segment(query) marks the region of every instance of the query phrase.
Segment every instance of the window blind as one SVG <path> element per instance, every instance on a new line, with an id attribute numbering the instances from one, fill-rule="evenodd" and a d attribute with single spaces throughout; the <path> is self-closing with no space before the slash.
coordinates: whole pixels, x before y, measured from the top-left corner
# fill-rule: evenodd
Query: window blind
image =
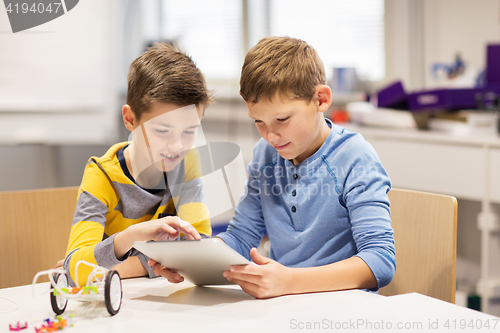
<path id="1" fill-rule="evenodd" d="M 361 78 L 376 81 L 383 79 L 385 75 L 384 28 L 384 0 L 315 0 L 311 1 L 291 0 L 270 0 L 270 35 L 289 36 L 299 38 L 304 40 L 314 47 L 323 61 L 326 69 L 327 77 L 331 78 L 333 71 L 333 67 L 354 67 Z"/>

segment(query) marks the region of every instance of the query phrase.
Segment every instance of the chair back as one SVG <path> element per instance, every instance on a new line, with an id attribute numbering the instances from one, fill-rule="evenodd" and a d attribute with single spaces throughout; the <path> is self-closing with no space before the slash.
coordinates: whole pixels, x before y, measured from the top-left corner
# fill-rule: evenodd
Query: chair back
<path id="1" fill-rule="evenodd" d="M 457 230 L 457 199 L 449 196 L 398 189 L 392 189 L 388 194 L 390 202 L 392 225 L 394 232 L 397 267 L 394 278 L 388 286 L 380 289 L 379 293 L 387 296 L 415 292 L 453 303 L 455 299 L 456 281 L 456 252 Z"/>
<path id="2" fill-rule="evenodd" d="M 0 192 L 0 265 L 2 273 L 0 277 L 0 288 L 30 284 L 35 274 L 39 271 L 54 268 L 57 261 L 64 258 L 67 246 L 77 199 L 78 187 L 68 187 L 51 189 L 5 192 Z"/>

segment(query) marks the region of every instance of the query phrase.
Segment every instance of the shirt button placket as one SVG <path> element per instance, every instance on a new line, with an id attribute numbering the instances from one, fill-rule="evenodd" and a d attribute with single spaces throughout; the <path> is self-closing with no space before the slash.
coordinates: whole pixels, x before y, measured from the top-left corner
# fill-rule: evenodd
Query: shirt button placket
<path id="1" fill-rule="evenodd" d="M 291 209 L 292 212 L 295 213 L 297 209 L 296 210 L 296 206 L 292 206 Z M 293 179 L 296 180 L 298 179 L 298 175 L 296 172 L 293 176 Z M 292 196 L 294 197 L 296 196 L 296 192 L 295 188 L 292 192 Z"/>

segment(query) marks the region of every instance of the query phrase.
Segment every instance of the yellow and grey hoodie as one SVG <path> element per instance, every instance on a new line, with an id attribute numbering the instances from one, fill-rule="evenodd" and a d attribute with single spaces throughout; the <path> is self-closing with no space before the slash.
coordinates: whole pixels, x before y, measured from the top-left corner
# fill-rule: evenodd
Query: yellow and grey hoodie
<path id="1" fill-rule="evenodd" d="M 117 259 L 114 253 L 113 241 L 116 234 L 137 223 L 156 219 L 160 216 L 175 215 L 192 224 L 202 236 L 210 237 L 211 231 L 208 209 L 204 203 L 202 189 L 203 183 L 197 150 L 193 148 L 187 155 L 172 171 L 168 172 L 168 180 L 181 180 L 182 190 L 176 190 L 173 197 L 167 185 L 156 189 L 145 189 L 136 184 L 127 168 L 123 154 L 124 149 L 129 145 L 128 141 L 113 145 L 101 158 L 91 157 L 86 166 L 78 194 L 77 204 L 73 221 L 64 265 L 64 269 L 69 272 L 68 276 L 71 285 L 75 285 L 75 265 L 80 259 L 110 269 L 132 255 L 136 255 L 147 270 L 151 278 L 155 276 L 150 266 L 146 265 L 149 258 L 133 248 L 122 260 Z M 80 264 L 78 268 L 78 282 L 80 286 L 85 285 L 92 268 L 86 265 Z"/>

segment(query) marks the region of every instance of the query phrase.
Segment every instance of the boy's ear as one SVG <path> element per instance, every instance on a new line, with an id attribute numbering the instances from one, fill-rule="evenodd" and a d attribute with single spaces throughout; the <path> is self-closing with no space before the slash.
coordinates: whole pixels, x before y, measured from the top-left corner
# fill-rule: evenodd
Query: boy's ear
<path id="1" fill-rule="evenodd" d="M 137 126 L 138 121 L 137 120 L 134 113 L 129 105 L 125 104 L 122 108 L 122 113 L 123 121 L 125 126 L 129 131 L 133 131 Z"/>
<path id="2" fill-rule="evenodd" d="M 316 89 L 316 96 L 318 103 L 318 110 L 319 112 L 323 112 L 327 111 L 327 110 L 331 104 L 332 100 L 332 93 L 330 87 L 326 85 L 319 85 Z"/>

